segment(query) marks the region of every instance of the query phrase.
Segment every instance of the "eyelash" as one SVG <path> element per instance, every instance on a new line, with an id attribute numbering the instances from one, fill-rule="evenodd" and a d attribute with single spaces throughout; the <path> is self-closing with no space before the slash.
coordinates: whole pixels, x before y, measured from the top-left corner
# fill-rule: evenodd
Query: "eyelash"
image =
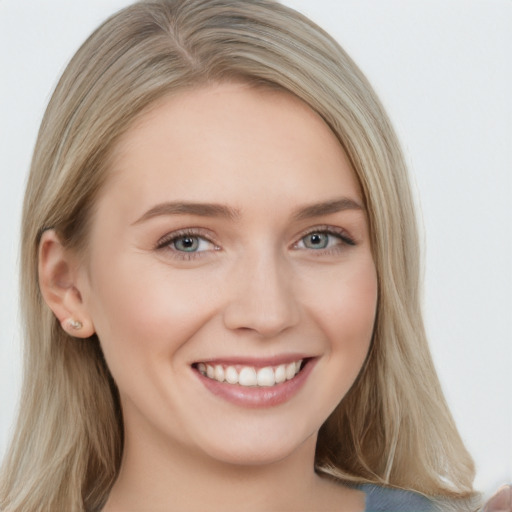
<path id="1" fill-rule="evenodd" d="M 181 260 L 188 261 L 207 256 L 210 251 L 194 251 L 188 252 L 175 249 L 170 246 L 179 240 L 188 237 L 201 239 L 213 245 L 216 251 L 221 249 L 211 240 L 210 236 L 200 229 L 187 229 L 171 233 L 160 239 L 156 245 L 155 250 L 168 250 L 174 258 Z M 302 234 L 299 240 L 292 245 L 293 249 L 303 250 L 297 247 L 307 236 L 314 234 L 324 234 L 336 237 L 341 242 L 330 248 L 316 249 L 305 248 L 304 250 L 308 250 L 318 256 L 331 254 L 339 252 L 343 250 L 344 246 L 356 246 L 355 241 L 343 229 L 330 226 L 317 226 Z"/>
<path id="2" fill-rule="evenodd" d="M 338 253 L 346 248 L 345 246 L 355 246 L 356 242 L 352 239 L 344 229 L 328 226 L 316 226 L 303 234 L 297 242 L 293 244 L 293 248 L 297 248 L 298 244 L 308 236 L 314 234 L 324 234 L 336 237 L 341 242 L 334 246 L 321 249 L 310 249 L 308 250 L 316 256 L 324 256 Z"/>
<path id="3" fill-rule="evenodd" d="M 194 251 L 190 252 L 180 251 L 170 246 L 177 241 L 186 237 L 202 239 L 215 246 L 215 250 L 219 250 L 218 246 L 210 239 L 210 236 L 200 229 L 188 229 L 170 233 L 159 240 L 156 246 L 156 250 L 168 250 L 174 258 L 181 260 L 188 261 L 202 257 L 209 251 Z"/>

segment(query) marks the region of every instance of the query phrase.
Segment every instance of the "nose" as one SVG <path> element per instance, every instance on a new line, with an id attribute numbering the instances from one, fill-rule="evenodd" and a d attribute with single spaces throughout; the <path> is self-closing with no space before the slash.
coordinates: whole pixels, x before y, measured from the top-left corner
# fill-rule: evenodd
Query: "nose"
<path id="1" fill-rule="evenodd" d="M 228 301 L 224 310 L 223 319 L 225 327 L 231 330 L 243 330 L 253 332 L 262 337 L 271 338 L 292 327 L 298 323 L 300 312 L 296 297 L 293 291 L 293 281 L 291 273 L 285 262 L 274 256 L 268 255 L 251 257 L 247 261 L 239 262 L 235 271 L 231 273 L 228 286 Z"/>

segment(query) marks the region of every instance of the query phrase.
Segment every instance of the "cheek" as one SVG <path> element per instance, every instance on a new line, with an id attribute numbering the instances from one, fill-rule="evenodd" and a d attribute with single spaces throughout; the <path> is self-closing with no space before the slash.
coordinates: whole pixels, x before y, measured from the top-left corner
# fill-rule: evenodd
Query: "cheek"
<path id="1" fill-rule="evenodd" d="M 136 264 L 138 257 L 118 261 L 114 265 L 98 266 L 90 296 L 90 309 L 95 327 L 112 374 L 140 373 L 151 369 L 142 362 L 169 361 L 192 336 L 207 322 L 211 315 L 212 303 L 205 294 L 198 293 L 205 284 L 192 275 L 178 275 L 169 271 L 162 271 L 162 267 L 154 263 L 146 264 Z"/>
<path id="2" fill-rule="evenodd" d="M 376 272 L 372 262 L 346 278 L 337 280 L 337 285 L 329 286 L 328 295 L 330 300 L 325 299 L 330 305 L 324 312 L 322 325 L 329 343 L 329 361 L 334 371 L 329 373 L 328 385 L 331 407 L 331 411 L 337 406 L 351 388 L 359 373 L 366 359 L 371 343 L 375 322 L 378 294 L 378 289 Z"/>
<path id="3" fill-rule="evenodd" d="M 310 311 L 317 325 L 321 328 L 326 344 L 326 356 L 322 370 L 326 380 L 324 391 L 330 414 L 350 389 L 361 369 L 367 356 L 371 342 L 375 321 L 378 292 L 376 271 L 372 259 L 366 262 L 362 261 L 348 269 L 339 269 L 328 279 L 322 280 L 322 286 L 318 287 Z"/>
<path id="4" fill-rule="evenodd" d="M 311 313 L 325 332 L 333 350 L 338 347 L 363 352 L 367 349 L 372 335 L 375 320 L 378 292 L 377 277 L 373 261 L 369 259 L 365 261 L 360 261 L 350 269 L 341 268 L 316 283 L 315 292 L 311 294 L 310 307 Z"/>

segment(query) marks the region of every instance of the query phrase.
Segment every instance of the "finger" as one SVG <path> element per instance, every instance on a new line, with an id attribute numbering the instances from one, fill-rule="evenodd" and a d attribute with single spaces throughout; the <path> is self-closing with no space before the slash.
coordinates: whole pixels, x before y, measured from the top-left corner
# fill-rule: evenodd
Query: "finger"
<path id="1" fill-rule="evenodd" d="M 512 485 L 506 485 L 501 487 L 494 496 L 490 498 L 485 507 L 484 512 L 512 512 Z"/>

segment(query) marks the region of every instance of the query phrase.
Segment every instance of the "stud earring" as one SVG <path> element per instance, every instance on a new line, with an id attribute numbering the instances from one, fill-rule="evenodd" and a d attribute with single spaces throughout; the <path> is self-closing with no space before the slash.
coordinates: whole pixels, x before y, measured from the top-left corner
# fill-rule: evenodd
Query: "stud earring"
<path id="1" fill-rule="evenodd" d="M 83 326 L 82 322 L 79 321 L 74 319 L 69 319 L 67 322 L 70 328 L 71 328 L 74 330 L 80 330 Z"/>

